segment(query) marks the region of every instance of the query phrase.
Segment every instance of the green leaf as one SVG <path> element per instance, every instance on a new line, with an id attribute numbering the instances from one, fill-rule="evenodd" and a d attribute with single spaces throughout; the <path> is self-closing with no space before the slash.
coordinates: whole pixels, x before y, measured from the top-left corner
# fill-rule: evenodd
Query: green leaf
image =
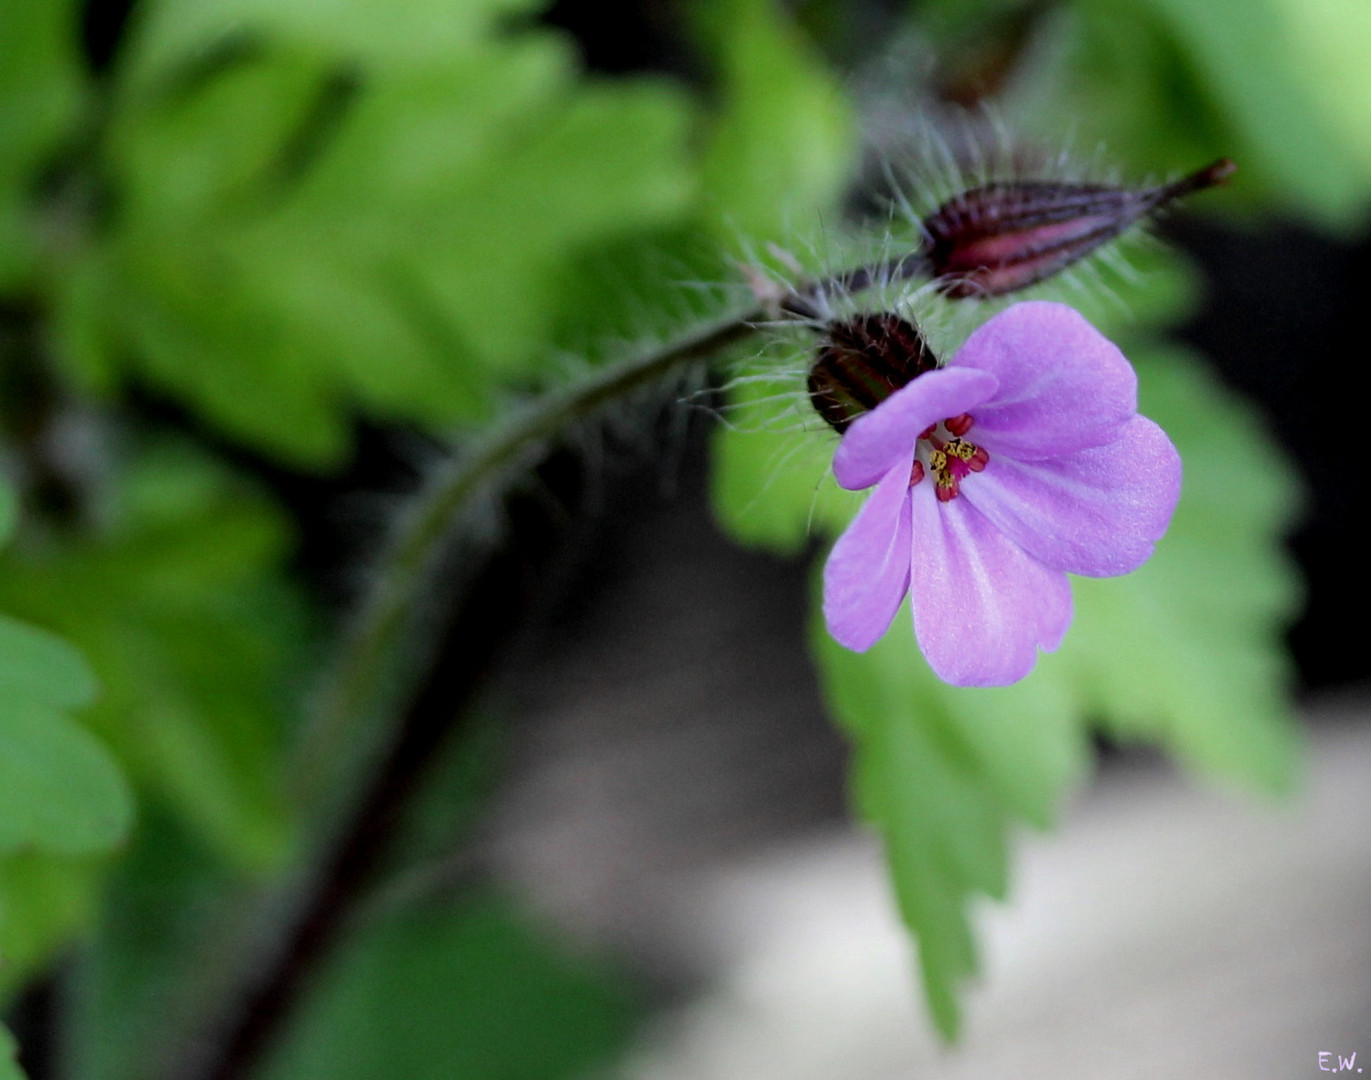
<path id="1" fill-rule="evenodd" d="M 624 88 L 590 86 L 571 96 L 567 105 L 546 116 L 541 130 L 492 154 L 452 182 L 440 205 L 424 206 L 422 220 L 410 221 L 407 228 L 425 259 L 416 269 L 482 371 L 518 371 L 544 359 L 538 349 L 548 334 L 556 304 L 555 273 L 569 254 L 641 229 L 665 224 L 687 211 L 693 187 L 680 156 L 687 135 L 685 102 L 665 86 L 641 86 L 630 93 Z"/>
<path id="2" fill-rule="evenodd" d="M 90 705 L 99 688 L 83 657 L 65 641 L 46 631 L 0 614 L 0 1001 L 40 963 L 52 949 L 87 918 L 93 903 L 93 860 L 71 857 L 101 852 L 124 841 L 132 817 L 133 803 L 125 777 L 105 746 L 63 711 Z M 0 1076 L 8 1066 L 0 1045 Z"/>
<path id="3" fill-rule="evenodd" d="M 280 769 L 286 690 L 302 629 L 297 600 L 278 579 L 287 536 L 279 514 L 257 493 L 181 443 L 126 447 L 125 459 L 112 469 L 103 531 L 90 537 L 58 533 L 6 553 L 0 571 L 0 605 L 52 628 L 79 646 L 100 680 L 101 694 L 82 716 L 118 757 L 145 804 L 160 805 L 214 859 L 246 878 L 279 866 L 292 840 Z M 16 717 L 0 711 L 0 846 L 40 840 L 52 851 L 81 851 L 121 839 L 129 817 L 129 795 L 108 754 L 87 734 L 53 709 L 89 698 L 92 678 L 70 649 L 48 635 L 0 618 L 0 689 L 23 688 L 36 701 Z M 0 861 L 0 994 L 36 970 L 92 919 L 102 867 L 93 861 L 18 854 Z M 16 673 L 6 666 L 16 642 L 24 647 Z M 82 806 L 88 817 L 72 820 Z"/>
<path id="4" fill-rule="evenodd" d="M 808 234 L 820 224 L 819 215 L 834 208 L 855 166 L 856 136 L 850 108 L 839 82 L 787 18 L 783 7 L 768 0 L 713 0 L 696 12 L 707 44 L 718 64 L 721 102 L 702 169 L 706 208 L 726 240 L 742 236 L 746 241 L 785 240 L 796 227 Z"/>
<path id="5" fill-rule="evenodd" d="M 0 1080 L 25 1080 L 25 1076 L 17 1063 L 18 1047 L 11 1033 L 4 1026 L 0 1024 Z"/>
<path id="6" fill-rule="evenodd" d="M 737 265 L 741 246 L 749 263 L 766 262 L 781 273 L 791 273 L 798 256 L 814 274 L 833 267 L 816 254 L 824 221 L 841 221 L 840 201 L 857 163 L 856 121 L 839 76 L 827 66 L 786 9 L 768 0 L 712 0 L 689 11 L 712 79 L 706 102 L 710 109 L 698 139 L 703 143 L 692 220 L 645 237 L 632 233 L 610 248 L 599 248 L 558 283 L 564 311 L 555 343 L 597 360 L 623 342 L 662 340 L 698 320 L 714 318 L 738 304 Z M 792 247 L 782 261 L 765 248 L 769 240 Z"/>
<path id="7" fill-rule="evenodd" d="M 35 173 L 73 127 L 83 96 L 80 62 L 77 53 L 78 5 L 68 0 L 6 0 L 0 7 L 0 292 L 16 287 L 32 272 L 36 249 L 30 202 Z"/>
<path id="8" fill-rule="evenodd" d="M 0 614 L 0 854 L 33 847 L 63 854 L 81 854 L 107 849 L 123 840 L 132 816 L 132 799 L 123 775 L 106 748 L 84 728 L 64 715 L 64 710 L 88 706 L 97 696 L 98 684 L 82 656 L 58 636 Z"/>
<path id="9" fill-rule="evenodd" d="M 1358 158 L 1367 186 L 1371 186 L 1371 132 L 1365 118 L 1371 114 L 1371 68 L 1366 64 L 1367 51 L 1371 44 L 1371 8 L 1358 0 L 1324 0 L 1316 5 L 1297 0 L 1271 0 L 1295 71 L 1303 76 L 1302 83 L 1308 94 L 1316 101 L 1336 138 Z"/>
<path id="10" fill-rule="evenodd" d="M 1107 145 L 1113 160 L 1127 162 L 1134 175 L 1177 175 L 1225 152 L 1240 161 L 1244 176 L 1239 188 L 1250 189 L 1249 164 L 1231 129 L 1231 122 L 1215 107 L 1211 86 L 1188 64 L 1184 51 L 1155 12 L 1145 5 L 1104 5 L 1092 0 L 1079 0 L 1053 28 L 1053 49 L 1042 57 L 1014 102 L 1013 117 L 1026 133 L 1050 146 L 1080 130 L 1079 145 L 1090 145 L 1095 138 Z"/>
<path id="11" fill-rule="evenodd" d="M 444 6 L 441 12 L 407 6 L 379 17 L 374 5 L 315 3 L 283 13 L 277 5 L 220 2 L 195 15 L 174 4 L 149 8 L 113 113 L 108 141 L 121 209 L 104 243 L 87 249 L 56 286 L 55 317 L 86 379 L 104 385 L 136 371 L 241 441 L 311 467 L 337 462 L 347 449 L 353 411 L 439 427 L 487 413 L 497 383 L 539 375 L 561 303 L 560 277 L 589 251 L 644 232 L 684 224 L 695 190 L 687 153 L 691 109 L 678 89 L 645 79 L 601 83 L 580 79 L 566 40 L 549 31 L 498 32 L 493 23 L 509 4 Z"/>
<path id="12" fill-rule="evenodd" d="M 260 869 L 277 864 L 290 840 L 279 757 L 288 697 L 284 688 L 303 629 L 297 600 L 279 579 L 289 534 L 278 512 L 257 492 L 180 444 L 163 444 L 137 450 L 112 489 L 121 497 L 111 509 L 112 524 L 104 534 L 5 556 L 0 574 L 0 606 L 53 628 L 80 647 L 100 681 L 103 693 L 83 718 L 111 746 L 139 789 L 167 800 L 225 857 L 241 867 Z"/>
<path id="13" fill-rule="evenodd" d="M 1268 179 L 1274 189 L 1332 224 L 1345 223 L 1366 210 L 1369 194 L 1366 176 L 1354 172 L 1355 162 L 1312 87 L 1329 73 L 1311 69 L 1294 49 L 1277 0 L 1218 0 L 1200 5 L 1181 0 L 1149 0 L 1149 5 L 1172 32 L 1207 89 L 1216 110 L 1227 120 L 1240 144 L 1230 152 Z"/>
<path id="14" fill-rule="evenodd" d="M 33 846 L 60 853 L 77 854 L 101 850 L 118 843 L 126 834 L 132 814 L 132 800 L 123 775 L 102 745 L 87 731 L 43 702 L 19 700 L 8 701 L 0 710 L 0 853 Z"/>
<path id="15" fill-rule="evenodd" d="M 0 614 L 0 703 L 0 717 L 8 705 L 16 701 L 33 702 L 60 708 L 80 708 L 94 701 L 98 692 L 98 685 L 84 658 L 72 647 L 56 635 Z"/>
<path id="16" fill-rule="evenodd" d="M 270 1080 L 451 1080 L 545 1080 L 585 1074 L 622 1046 L 633 1018 L 624 996 L 598 971 L 552 947 L 503 904 L 483 900 L 444 905 L 430 903 L 390 914 L 360 930 L 323 971 L 292 1032 L 263 1075 Z"/>
<path id="17" fill-rule="evenodd" d="M 1023 73 L 1008 106 L 1017 127 L 1049 143 L 1075 130 L 1079 146 L 1099 142 L 1134 171 L 1177 175 L 1223 153 L 1240 163 L 1239 174 L 1224 200 L 1205 200 L 1215 208 L 1281 204 L 1328 228 L 1343 229 L 1364 219 L 1371 197 L 1361 134 L 1351 132 L 1344 83 L 1328 76 L 1322 62 L 1350 71 L 1348 56 L 1365 52 L 1364 42 L 1349 37 L 1330 47 L 1330 36 L 1361 29 L 1362 18 L 1351 18 L 1327 4 L 1307 5 L 1295 0 L 1218 0 L 1202 4 L 1169 0 L 1123 5 L 1106 0 L 1077 0 L 1063 16 L 1043 28 L 1044 49 Z M 1362 80 L 1353 79 L 1353 99 L 1360 93 Z"/>
<path id="18" fill-rule="evenodd" d="M 152 70 L 180 59 L 207 40 L 221 40 L 250 27 L 292 39 L 309 42 L 321 53 L 398 64 L 462 63 L 487 44 L 502 22 L 543 6 L 545 0 L 414 0 L 401 11 L 366 0 L 306 0 L 284 5 L 267 0 L 209 0 L 191 5 L 159 0 L 146 5 L 157 13 L 139 47 L 139 66 Z"/>
<path id="19" fill-rule="evenodd" d="M 885 637 L 866 654 L 851 653 L 830 639 L 816 610 L 812 639 L 829 705 L 854 742 L 853 793 L 857 809 L 883 836 L 901 916 L 916 936 L 927 1003 L 943 1037 L 954 1039 L 960 1026 L 956 990 L 977 968 L 968 908 L 977 892 L 1003 899 L 1006 890 L 1008 830 L 1013 819 L 1020 818 L 1042 827 L 1050 824 L 1063 792 L 1082 775 L 1086 758 L 1084 722 L 1064 680 L 1040 673 L 1014 686 L 974 692 L 951 687 L 937 680 L 918 653 L 906 604 Z"/>
<path id="20" fill-rule="evenodd" d="M 91 922 L 98 908 L 103 859 L 30 852 L 0 856 L 0 1001 L 6 1000 L 51 958 L 53 952 Z"/>

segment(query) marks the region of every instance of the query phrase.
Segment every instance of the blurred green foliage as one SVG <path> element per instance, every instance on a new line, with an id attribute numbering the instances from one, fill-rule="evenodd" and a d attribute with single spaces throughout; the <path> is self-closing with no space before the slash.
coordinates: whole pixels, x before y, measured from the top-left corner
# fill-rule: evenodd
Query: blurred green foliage
<path id="1" fill-rule="evenodd" d="M 0 961 L 0 987 L 12 986 L 90 911 L 86 888 L 93 880 L 88 866 L 126 838 L 133 809 L 128 782 L 108 748 L 67 714 L 90 705 L 100 690 L 86 660 L 69 644 L 49 631 L 0 614 Z M 13 494 L 1 484 L 5 535 L 14 527 Z"/>
<path id="2" fill-rule="evenodd" d="M 363 1080 L 381 1075 L 436 1080 L 454 1077 L 488 1080 L 578 1075 L 605 1059 L 625 1041 L 634 1012 L 622 991 L 594 967 L 558 954 L 529 930 L 508 905 L 482 897 L 461 903 L 420 905 L 382 917 L 356 933 L 321 974 L 319 986 L 295 1032 L 264 1073 L 268 1080 Z"/>
<path id="3" fill-rule="evenodd" d="M 284 784 L 291 720 L 309 686 L 302 669 L 317 627 L 290 575 L 291 524 L 264 495 L 202 444 L 167 436 L 120 404 L 131 389 L 174 404 L 207 426 L 214 440 L 296 468 L 333 468 L 345 459 L 357 416 L 434 427 L 488 420 L 506 389 L 546 382 L 551 341 L 594 332 L 675 286 L 682 256 L 706 277 L 723 273 L 722 238 L 783 232 L 773 165 L 783 164 L 802 199 L 832 200 L 844 182 L 851 128 L 838 84 L 779 11 L 759 0 L 714 3 L 697 30 L 721 89 L 709 109 L 685 86 L 660 78 L 593 80 L 580 71 L 568 37 L 536 25 L 530 3 L 139 4 L 108 74 L 92 77 L 80 53 L 78 3 L 3 0 L 0 4 L 0 307 L 18 328 L 2 359 L 10 383 L 43 405 L 10 404 L 14 463 L 36 502 L 52 473 L 76 512 L 40 505 L 32 527 L 3 559 L 0 607 L 47 629 L 0 622 L 0 684 L 14 683 L 15 709 L 0 734 L 26 786 L 4 784 L 0 833 L 0 991 L 19 988 L 80 931 L 86 932 L 69 1032 L 79 1076 L 141 1076 L 195 1006 L 209 1007 L 206 971 L 245 891 L 285 870 L 298 851 Z M 434 1032 L 459 1051 L 470 1033 L 502 1022 L 481 1051 L 494 1075 L 559 1076 L 606 1052 L 625 1028 L 624 1004 L 489 907 L 451 924 L 455 948 L 475 935 L 493 951 L 482 971 L 444 952 L 404 944 L 433 920 L 399 913 L 397 927 L 338 961 L 344 1002 L 362 969 L 409 978 L 424 963 Z M 325 1002 L 301 1030 L 367 1076 L 395 1057 L 377 1031 L 368 1057 Z M 48 461 L 47 432 L 92 406 L 108 418 L 92 430 L 99 464 Z M 631 296 L 588 294 L 583 282 L 625 252 L 639 266 Z M 128 828 L 129 797 L 115 757 L 139 794 L 144 818 L 132 846 L 115 862 L 102 852 Z M 81 706 L 86 728 L 31 712 Z M 452 773 L 466 787 L 449 809 L 482 789 L 465 762 Z M 49 630 L 80 647 L 101 684 L 98 698 L 76 655 Z M 783 132 L 772 129 L 796 93 L 808 103 Z M 486 1010 L 460 1026 L 457 991 Z M 61 789 L 30 790 L 56 770 Z"/>
<path id="4" fill-rule="evenodd" d="M 101 884 L 101 902 L 89 916 L 92 925 L 68 984 L 69 1014 L 66 1020 L 68 1075 L 86 1080 L 145 1077 L 162 1068 L 168 1034 L 181 1030 L 191 1013 L 212 1003 L 212 986 L 224 975 L 226 960 L 223 953 L 238 926 L 242 889 L 240 876 L 171 814 L 154 804 L 147 807 L 126 853 Z"/>
<path id="5" fill-rule="evenodd" d="M 35 270 L 43 244 L 31 218 L 33 189 L 54 152 L 82 121 L 83 81 L 80 75 L 74 6 L 66 2 L 38 3 L 9 0 L 0 6 L 0 290 L 8 292 L 23 288 Z"/>
<path id="6" fill-rule="evenodd" d="M 918 26 L 941 52 L 998 34 L 1016 18 L 1035 20 L 1027 46 L 1037 58 L 1012 72 L 998 104 L 1017 132 L 1060 143 L 1067 131 L 1082 150 L 1107 146 L 1110 162 L 1137 176 L 1175 174 L 1221 154 L 1241 162 L 1242 175 L 1227 203 L 1299 215 L 1333 230 L 1365 221 L 1371 184 L 1364 107 L 1371 89 L 1366 60 L 1371 34 L 1365 7 L 1354 0 L 1236 0 L 1199 4 L 1178 0 L 1145 0 L 1131 4 L 1100 0 L 1041 5 L 1028 0 L 926 0 L 917 11 Z"/>
<path id="7" fill-rule="evenodd" d="M 701 78 L 592 76 L 532 0 L 222 0 L 138 3 L 108 72 L 92 74 L 82 54 L 76 0 L 0 0 L 0 413 L 5 417 L 0 529 L 17 531 L 0 564 L 0 995 L 11 995 L 65 953 L 74 1006 L 63 1019 L 75 1077 L 143 1076 L 151 1051 L 212 998 L 215 952 L 232 942 L 242 897 L 295 865 L 303 829 L 286 797 L 291 743 L 327 635 L 294 569 L 295 524 L 243 467 L 327 471 L 347 462 L 358 418 L 463 436 L 499 422 L 508 399 L 564 380 L 563 345 L 669 335 L 710 303 L 681 297 L 680 281 L 736 281 L 733 258 L 820 264 L 883 239 L 848 232 L 839 206 L 858 159 L 860 102 L 844 88 L 907 56 L 966 57 L 988 42 L 1013 42 L 993 102 L 1012 128 L 1051 146 L 1103 142 L 1128 176 L 1166 174 L 1229 153 L 1242 169 L 1224 204 L 1345 229 L 1363 220 L 1371 195 L 1371 18 L 1361 0 L 974 2 L 927 0 L 887 18 L 880 40 L 850 46 L 881 5 L 801 4 L 799 24 L 774 0 L 707 0 L 681 25 Z M 924 669 L 904 621 L 869 655 L 844 653 L 816 629 L 813 648 L 834 713 L 856 745 L 855 800 L 885 837 L 901 910 L 918 936 L 925 984 L 940 1028 L 955 1032 L 957 983 L 974 968 L 971 897 L 1006 893 L 1010 824 L 1046 825 L 1087 764 L 1089 726 L 1159 743 L 1206 775 L 1279 791 L 1295 767 L 1279 629 L 1299 597 L 1278 543 L 1297 502 L 1294 484 L 1254 417 L 1163 336 L 1197 299 L 1195 276 L 1166 254 L 1139 254 L 1139 282 L 1085 275 L 1067 296 L 1124 346 L 1141 371 L 1143 410 L 1166 426 L 1186 457 L 1186 498 L 1155 560 L 1125 581 L 1076 582 L 1077 620 L 1065 647 L 1020 687 L 950 691 Z M 562 955 L 503 904 L 422 901 L 354 927 L 271 1067 L 270 1076 L 564 1077 L 611 1053 L 631 1016 L 608 977 Z M 802 409 L 802 368 L 782 346 L 742 360 L 773 383 L 738 381 L 715 450 L 718 516 L 739 540 L 790 552 L 840 529 L 861 501 L 824 480 L 833 442 Z M 939 118 L 939 69 L 908 63 L 901 108 Z M 464 795 L 488 782 L 461 753 L 442 766 L 455 818 L 472 813 Z M 934 317 L 949 348 L 987 307 Z M 57 453 L 74 428 L 94 452 Z"/>
<path id="8" fill-rule="evenodd" d="M 0 1024 L 0 1080 L 25 1080 L 16 1062 L 17 1047 L 12 1036 L 4 1026 Z"/>
<path id="9" fill-rule="evenodd" d="M 554 274 L 580 246 L 680 216 L 692 191 L 683 148 L 690 112 L 680 92 L 661 83 L 608 87 L 580 82 L 566 41 L 546 32 L 497 33 L 510 4 L 478 5 L 205 5 L 148 4 L 115 93 L 115 115 L 104 134 L 108 180 L 120 193 L 114 220 L 82 249 L 56 289 L 57 317 L 88 347 L 76 356 L 87 379 L 104 386 L 135 373 L 186 402 L 237 438 L 301 463 L 335 463 L 347 450 L 349 418 L 359 407 L 376 416 L 440 423 L 488 413 L 493 378 L 527 374 L 549 335 Z"/>
<path id="10" fill-rule="evenodd" d="M 145 798 L 173 805 L 208 844 L 245 873 L 259 873 L 281 864 L 288 832 L 280 775 L 287 714 L 286 680 L 292 677 L 301 621 L 298 603 L 279 576 L 287 533 L 280 515 L 224 469 L 183 446 L 148 447 L 137 451 L 128 475 L 119 476 L 107 523 L 98 535 L 54 536 L 10 552 L 0 573 L 0 606 L 57 631 L 80 646 L 98 674 L 102 691 L 82 716 L 120 761 Z M 24 897 L 68 893 L 61 903 L 36 904 L 43 918 L 0 922 L 0 941 L 9 962 L 0 973 L 0 986 L 13 986 L 71 930 L 70 920 L 53 921 L 58 912 L 89 913 L 99 881 L 84 864 L 29 855 L 7 873 L 0 863 L 0 905 L 24 905 Z M 60 772 L 62 790 L 88 798 L 99 792 L 68 764 Z"/>

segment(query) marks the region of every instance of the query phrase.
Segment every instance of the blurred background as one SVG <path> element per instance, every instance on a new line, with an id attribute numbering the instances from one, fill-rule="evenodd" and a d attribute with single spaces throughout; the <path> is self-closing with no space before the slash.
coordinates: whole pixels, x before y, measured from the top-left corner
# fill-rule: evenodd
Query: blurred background
<path id="1" fill-rule="evenodd" d="M 1371 738 L 1360 437 L 1358 320 L 1371 279 L 1371 11 L 1362 0 L 800 0 L 598 3 L 515 0 L 0 0 L 0 566 L 0 1009 L 29 1079 L 376 1078 L 703 1080 L 1012 1076 L 1289 1078 L 1371 1051 Z M 360 728 L 322 754 L 309 721 L 341 675 L 329 662 L 376 582 L 376 560 L 422 485 L 519 405 L 730 309 L 749 259 L 819 259 L 833 237 L 911 233 L 885 209 L 894 193 L 922 212 L 1021 148 L 1053 178 L 1142 184 L 1232 156 L 1238 175 L 1041 294 L 1077 302 L 1139 363 L 1144 406 L 1181 444 L 1198 509 L 1178 519 L 1173 558 L 1116 611 L 1079 590 L 1081 651 L 982 708 L 919 683 L 900 655 L 860 670 L 816 643 L 809 601 L 832 520 L 813 508 L 822 461 L 785 480 L 770 430 L 735 423 L 721 371 L 637 395 L 555 443 L 466 518 L 427 610 L 391 743 Z M 933 731 L 927 758 L 863 726 L 853 680 L 888 691 L 890 717 Z M 931 832 L 899 831 L 905 789 Z M 979 939 L 979 979 L 966 984 L 965 927 Z"/>

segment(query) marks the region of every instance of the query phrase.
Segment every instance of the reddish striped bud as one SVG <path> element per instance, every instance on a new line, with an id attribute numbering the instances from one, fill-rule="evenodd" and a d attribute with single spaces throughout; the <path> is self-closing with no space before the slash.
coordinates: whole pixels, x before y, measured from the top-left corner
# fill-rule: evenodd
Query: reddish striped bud
<path id="1" fill-rule="evenodd" d="M 943 293 L 954 298 L 1000 295 L 1020 289 L 1058 273 L 1163 206 L 1188 194 L 1224 183 L 1237 167 L 1229 159 L 1222 159 L 1173 183 L 1143 189 L 1038 181 L 998 182 L 961 193 L 939 207 L 923 224 L 928 240 L 922 253 L 930 275 L 939 280 Z"/>
<path id="2" fill-rule="evenodd" d="M 939 366 L 915 323 L 889 312 L 861 314 L 827 324 L 825 338 L 808 378 L 808 387 L 812 403 L 824 420 L 841 434 L 860 414 L 872 409 L 917 376 Z"/>

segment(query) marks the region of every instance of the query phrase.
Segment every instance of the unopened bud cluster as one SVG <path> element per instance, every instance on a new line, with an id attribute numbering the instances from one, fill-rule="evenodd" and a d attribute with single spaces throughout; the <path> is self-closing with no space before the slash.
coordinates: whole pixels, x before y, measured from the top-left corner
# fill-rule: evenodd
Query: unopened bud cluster
<path id="1" fill-rule="evenodd" d="M 1143 188 L 1028 180 L 994 183 L 966 190 L 943 203 L 920 223 L 925 242 L 918 251 L 882 266 L 860 268 L 825 284 L 823 288 L 853 294 L 876 282 L 926 276 L 949 299 L 995 297 L 1021 290 L 1059 273 L 1176 199 L 1225 182 L 1236 168 L 1229 159 L 1222 159 L 1173 183 Z M 811 401 L 824 420 L 839 432 L 921 373 L 939 366 L 916 324 L 887 311 L 829 320 L 808 380 Z M 789 311 L 811 315 L 810 297 L 802 293 L 788 299 Z"/>

